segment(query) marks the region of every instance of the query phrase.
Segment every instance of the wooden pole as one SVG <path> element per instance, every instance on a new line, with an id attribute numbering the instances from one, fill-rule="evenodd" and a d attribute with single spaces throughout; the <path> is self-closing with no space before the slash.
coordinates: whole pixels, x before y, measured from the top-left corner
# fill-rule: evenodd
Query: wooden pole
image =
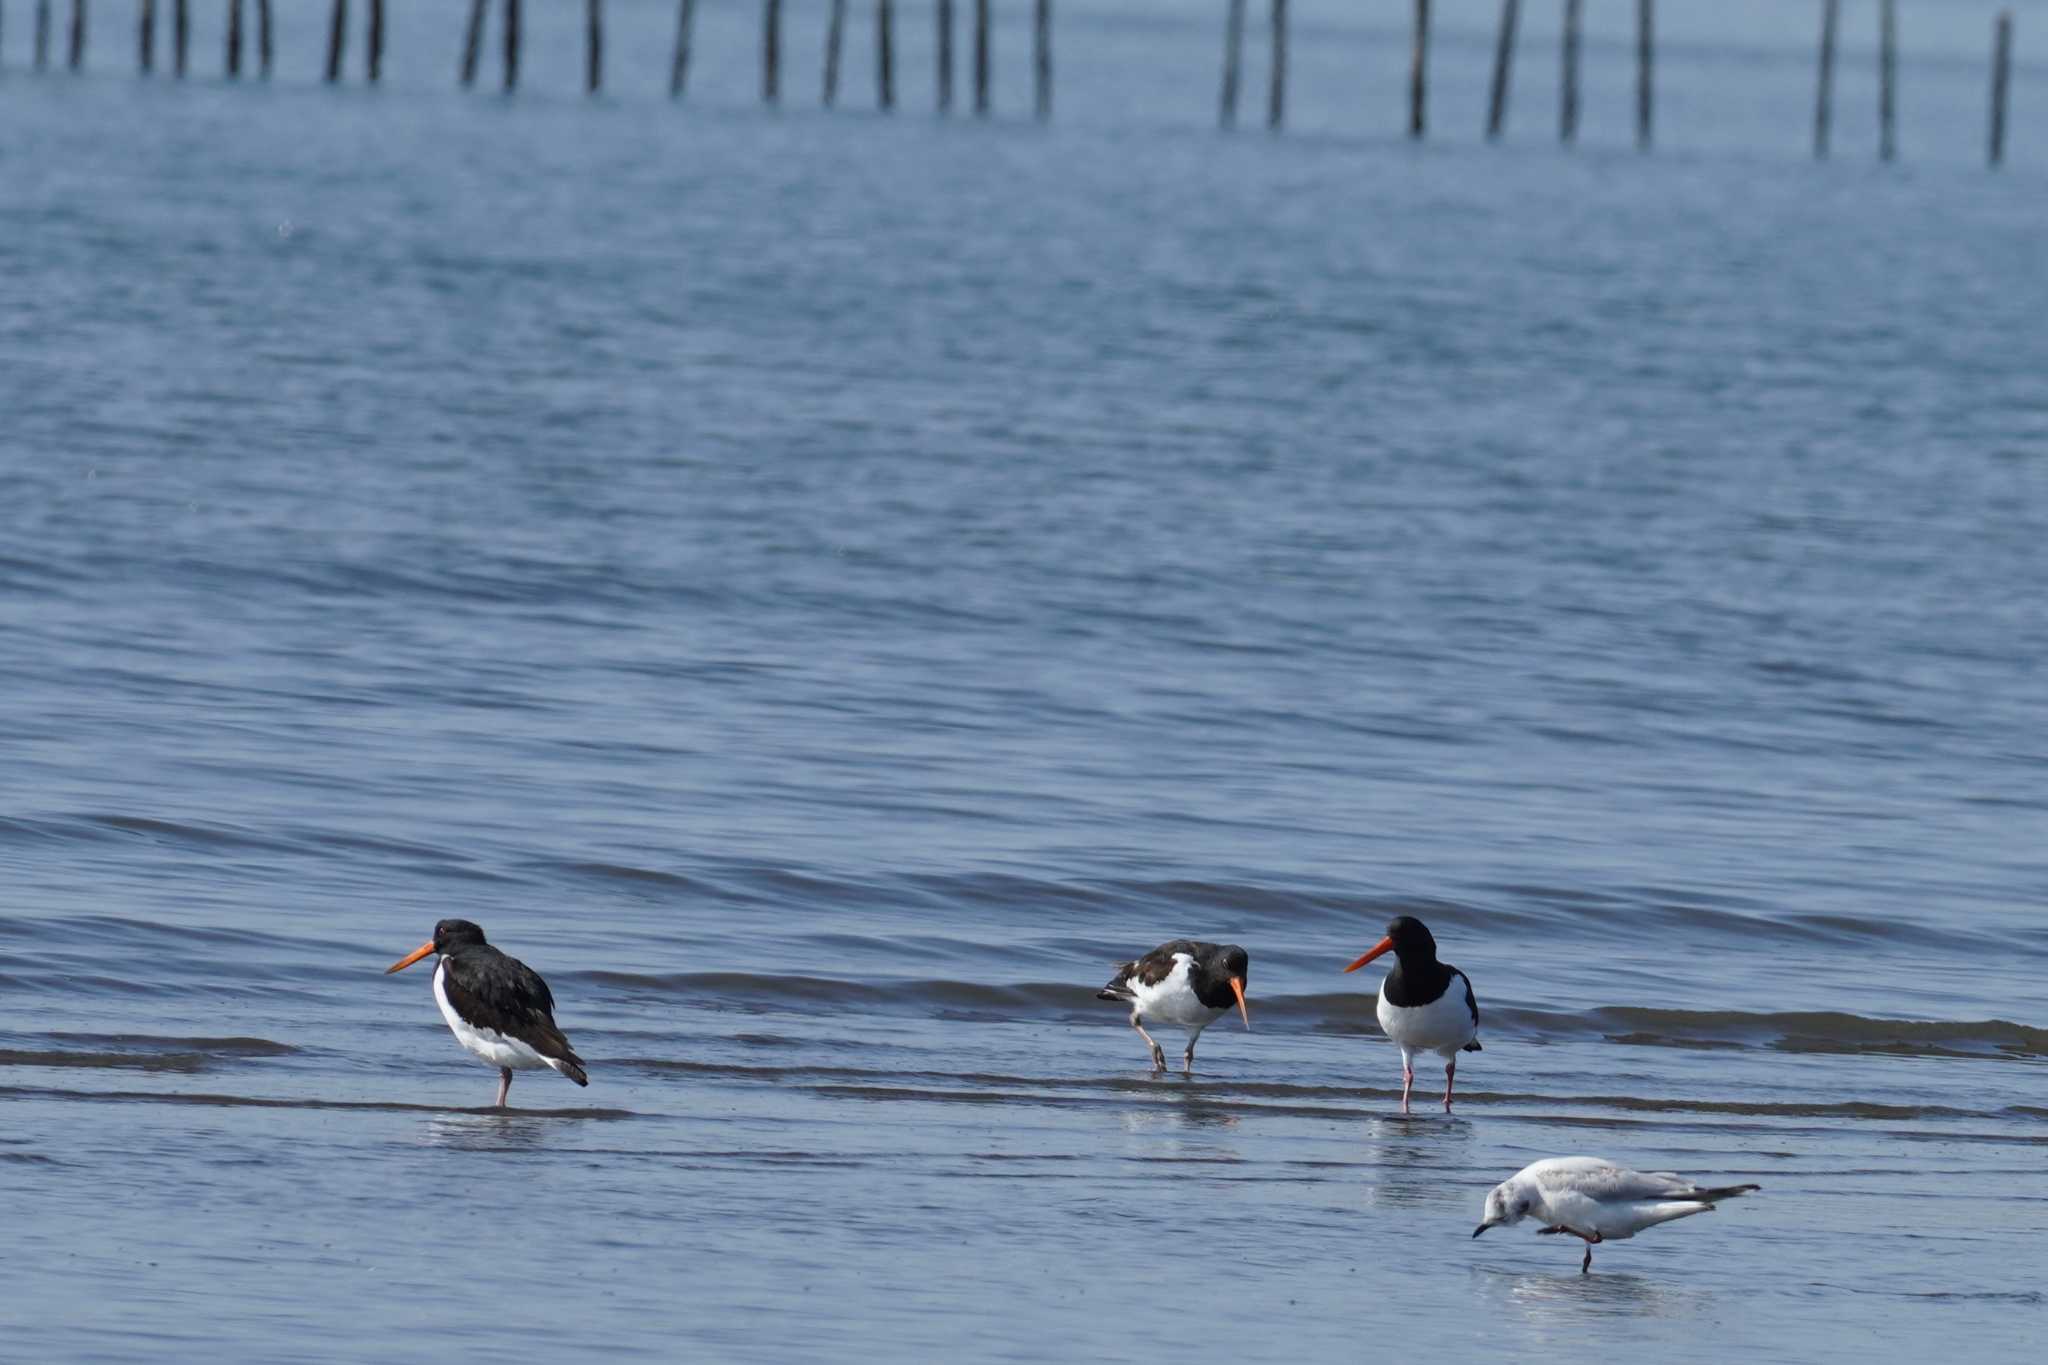
<path id="1" fill-rule="evenodd" d="M 2005 138 L 2012 26 L 2011 11 L 2001 11 L 1995 22 L 1988 157 L 1988 164 L 1995 168 L 2002 163 Z"/>
<path id="2" fill-rule="evenodd" d="M 226 36 L 225 70 L 228 79 L 239 79 L 243 46 L 243 35 L 242 31 L 243 11 L 242 0 L 228 0 L 226 23 Z"/>
<path id="3" fill-rule="evenodd" d="M 1652 143 L 1653 120 L 1654 42 L 1654 0 L 1637 0 L 1637 143 L 1639 150 L 1648 150 Z"/>
<path id="4" fill-rule="evenodd" d="M 1430 0 L 1414 0 L 1414 23 L 1411 48 L 1409 133 L 1412 139 L 1420 139 L 1424 136 L 1426 123 L 1426 85 L 1430 11 Z"/>
<path id="5" fill-rule="evenodd" d="M 1241 66 L 1245 12 L 1245 0 L 1228 0 L 1219 117 L 1219 126 L 1227 131 L 1235 126 L 1241 78 Z"/>
<path id="6" fill-rule="evenodd" d="M 505 0 L 503 14 L 503 90 L 508 94 L 516 90 L 519 78 L 520 50 L 522 39 L 522 0 Z"/>
<path id="7" fill-rule="evenodd" d="M 1035 112 L 1039 121 L 1046 121 L 1051 117 L 1053 98 L 1052 60 L 1052 0 L 1034 0 L 1034 68 Z"/>
<path id="8" fill-rule="evenodd" d="M 975 20 L 976 24 L 974 56 L 975 100 L 975 114 L 986 117 L 990 106 L 990 0 L 975 0 Z"/>
<path id="9" fill-rule="evenodd" d="M 1503 130 L 1510 87 L 1512 62 L 1518 24 L 1518 0 L 1502 0 L 1491 86 L 1487 132 L 1488 140 L 1497 140 Z"/>
<path id="10" fill-rule="evenodd" d="M 1579 117 L 1579 78 L 1583 0 L 1565 0 L 1563 22 L 1562 49 L 1562 68 L 1560 90 L 1560 141 L 1566 144 L 1575 143 Z"/>
<path id="11" fill-rule="evenodd" d="M 274 49 L 271 0 L 257 0 L 257 22 L 259 73 L 262 79 L 269 80 L 272 71 Z"/>
<path id="12" fill-rule="evenodd" d="M 893 110 L 894 100 L 893 59 L 893 8 L 890 0 L 876 0 L 876 49 L 877 95 L 878 107 L 885 112 Z"/>
<path id="13" fill-rule="evenodd" d="M 325 78 L 328 83 L 335 83 L 340 79 L 345 48 L 348 0 L 333 0 L 330 19 L 329 42 Z"/>
<path id="14" fill-rule="evenodd" d="M 672 99 L 680 97 L 685 91 L 690 53 L 692 22 L 696 0 L 680 0 L 677 33 L 672 63 L 670 92 Z"/>
<path id="15" fill-rule="evenodd" d="M 829 109 L 835 105 L 839 77 L 846 6 L 847 0 L 831 0 L 825 46 L 822 97 L 822 104 Z"/>
<path id="16" fill-rule="evenodd" d="M 465 31 L 459 74 L 460 84 L 466 88 L 472 87 L 477 73 L 488 0 L 471 0 Z"/>
<path id="17" fill-rule="evenodd" d="M 762 100 L 771 104 L 779 102 L 780 14 L 780 0 L 764 0 L 763 11 L 762 56 Z"/>
<path id="18" fill-rule="evenodd" d="M 152 74 L 154 67 L 155 43 L 155 0 L 140 0 L 138 23 L 138 58 L 140 71 L 144 74 Z"/>
<path id="19" fill-rule="evenodd" d="M 173 11 L 173 57 L 174 75 L 180 80 L 186 75 L 189 32 L 189 0 L 174 0 Z"/>
<path id="20" fill-rule="evenodd" d="M 1896 26 L 1895 0 L 1880 0 L 1880 158 L 1888 162 L 1894 159 L 1896 154 L 1895 122 Z"/>
<path id="21" fill-rule="evenodd" d="M 68 53 L 68 67 L 75 72 L 82 67 L 86 46 L 88 18 L 87 0 L 72 0 Z"/>
<path id="22" fill-rule="evenodd" d="M 935 13 L 936 35 L 936 100 L 940 113 L 950 113 L 953 103 L 953 85 L 954 65 L 953 42 L 954 30 L 952 0 L 937 0 Z"/>
<path id="23" fill-rule="evenodd" d="M 1817 77 L 1814 131 L 1814 154 L 1817 159 L 1827 159 L 1830 150 L 1833 73 L 1838 20 L 1839 0 L 1823 0 Z"/>
<path id="24" fill-rule="evenodd" d="M 366 60 L 366 73 L 369 84 L 380 83 L 385 30 L 384 0 L 368 0 L 369 9 Z"/>
<path id="25" fill-rule="evenodd" d="M 1270 0 L 1270 57 L 1268 127 L 1272 131 L 1279 131 L 1284 124 L 1287 65 L 1287 0 Z"/>
<path id="26" fill-rule="evenodd" d="M 603 0 L 586 0 L 586 93 L 594 95 L 602 89 L 604 32 Z"/>
<path id="27" fill-rule="evenodd" d="M 50 0 L 37 0 L 35 15 L 34 40 L 34 67 L 40 71 L 47 66 L 49 39 L 51 23 Z"/>

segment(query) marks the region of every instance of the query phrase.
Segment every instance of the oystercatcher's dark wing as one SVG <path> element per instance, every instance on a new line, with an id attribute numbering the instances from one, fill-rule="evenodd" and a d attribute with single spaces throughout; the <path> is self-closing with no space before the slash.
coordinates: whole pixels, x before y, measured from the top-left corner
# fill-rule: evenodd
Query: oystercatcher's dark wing
<path id="1" fill-rule="evenodd" d="M 521 1040 L 542 1056 L 563 1063 L 564 1073 L 581 1085 L 588 1085 L 583 1065 L 552 1018 L 553 996 L 542 978 L 523 963 L 490 947 L 449 955 L 443 985 L 451 1006 L 474 1026 Z"/>

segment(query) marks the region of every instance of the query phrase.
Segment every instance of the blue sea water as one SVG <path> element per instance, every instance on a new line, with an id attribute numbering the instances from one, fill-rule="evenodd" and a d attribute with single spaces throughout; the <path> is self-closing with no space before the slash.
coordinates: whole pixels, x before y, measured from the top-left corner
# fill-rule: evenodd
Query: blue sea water
<path id="1" fill-rule="evenodd" d="M 384 87 L 319 85 L 321 5 L 284 3 L 272 82 L 219 80 L 216 7 L 199 14 L 193 79 L 136 78 L 125 8 L 100 5 L 85 73 L 29 72 L 17 2 L 0 54 L 0 1198 L 8 1250 L 0 1355 L 39 1360 L 447 1358 L 518 1351 L 570 1358 L 1245 1359 L 1582 1354 L 1666 1360 L 2031 1359 L 2042 1341 L 2048 1019 L 2042 1008 L 2048 531 L 2043 146 L 2019 118 L 2004 172 L 1980 166 L 1990 5 L 1903 5 L 1901 162 L 1875 163 L 1868 6 L 1848 6 L 1834 160 L 1809 161 L 1813 6 L 1662 6 L 1657 150 L 1633 150 L 1630 6 L 1590 4 L 1583 145 L 1552 144 L 1554 7 L 1529 6 L 1509 137 L 1480 139 L 1493 6 L 1440 4 L 1430 141 L 1402 137 L 1407 6 L 1297 6 L 1289 135 L 1213 130 L 1221 6 L 1061 5 L 1057 117 L 1029 119 L 1026 11 L 1002 8 L 994 118 L 931 115 L 929 8 L 902 7 L 898 115 L 867 107 L 868 9 L 858 8 L 839 112 L 814 107 L 823 5 L 788 5 L 784 107 L 755 102 L 755 6 L 706 3 L 688 100 L 665 100 L 672 6 L 614 2 L 606 97 L 579 96 L 581 7 L 533 5 L 518 97 L 452 89 L 459 5 L 395 12 Z M 522 1075 L 506 1115 L 398 957 L 457 914 L 546 975 L 593 1084 Z M 1752 1198 L 1595 1254 L 1505 1231 L 1470 1240 L 1484 1190 L 1533 1158 L 1574 1151 L 1765 1188 Z M 1399 1068 L 1350 961 L 1400 912 L 1422 916 L 1479 991 L 1486 1049 L 1461 1066 L 1458 1113 L 1398 1113 Z M 1099 986 L 1115 962 L 1180 934 L 1246 945 L 1254 1032 L 1219 1023 L 1189 1076 L 1159 1076 Z M 2029 44 L 2048 12 L 2021 5 L 2017 111 L 2039 103 Z M 1256 21 L 1245 122 L 1264 107 Z"/>

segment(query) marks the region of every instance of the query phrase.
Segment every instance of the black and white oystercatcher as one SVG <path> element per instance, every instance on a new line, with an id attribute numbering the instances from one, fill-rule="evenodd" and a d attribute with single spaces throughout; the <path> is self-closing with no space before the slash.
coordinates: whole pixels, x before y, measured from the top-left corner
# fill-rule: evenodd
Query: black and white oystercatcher
<path id="1" fill-rule="evenodd" d="M 1389 923 L 1385 937 L 1343 970 L 1356 971 L 1391 949 L 1398 961 L 1385 978 L 1378 994 L 1377 1017 L 1385 1033 L 1399 1046 L 1403 1064 L 1402 1110 L 1407 1113 L 1414 1079 L 1413 1056 L 1420 1052 L 1434 1052 L 1446 1057 L 1445 1111 L 1451 1110 L 1457 1052 L 1483 1050 L 1477 1039 L 1479 1012 L 1469 979 L 1455 968 L 1438 960 L 1436 944 L 1430 930 L 1418 919 L 1402 915 Z"/>
<path id="2" fill-rule="evenodd" d="M 480 927 L 466 920 L 450 919 L 437 922 L 432 939 L 386 969 L 386 975 L 402 970 L 431 954 L 440 954 L 432 984 L 435 1001 L 452 1032 L 464 1049 L 501 1071 L 495 1107 L 505 1107 L 514 1069 L 552 1068 L 583 1087 L 588 1084 L 585 1068 L 552 1018 L 553 998 L 544 980 L 529 967 L 487 943 Z"/>
<path id="3" fill-rule="evenodd" d="M 1166 1070 L 1164 1051 L 1144 1029 L 1145 1022 L 1188 1029 L 1190 1034 L 1184 1054 L 1184 1071 L 1191 1071 L 1195 1044 L 1201 1032 L 1236 1004 L 1249 1031 L 1249 1018 L 1244 991 L 1248 976 L 1248 955 L 1242 947 L 1182 939 L 1167 942 L 1138 959 L 1122 964 L 1108 983 L 1098 993 L 1098 998 L 1131 1005 L 1130 1022 L 1149 1046 L 1155 1072 Z"/>
<path id="4" fill-rule="evenodd" d="M 1592 1156 L 1539 1159 L 1488 1193 L 1475 1238 L 1493 1226 L 1515 1224 L 1530 1216 L 1543 1223 L 1538 1235 L 1570 1234 L 1586 1242 L 1581 1274 L 1589 1272 L 1592 1246 L 1608 1240 L 1623 1240 L 1657 1224 L 1713 1210 L 1716 1202 L 1761 1189 L 1757 1184 L 1704 1188 L 1671 1172 L 1641 1173 Z"/>

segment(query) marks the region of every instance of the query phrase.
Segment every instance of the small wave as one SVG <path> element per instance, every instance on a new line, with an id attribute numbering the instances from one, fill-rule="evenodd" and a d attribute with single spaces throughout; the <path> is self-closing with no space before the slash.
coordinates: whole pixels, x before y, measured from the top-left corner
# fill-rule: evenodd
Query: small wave
<path id="1" fill-rule="evenodd" d="M 62 1088 L 0 1085 L 0 1095 L 11 1098 L 116 1103 L 140 1103 L 232 1108 L 297 1109 L 325 1111 L 466 1114 L 508 1117 L 508 1111 L 492 1107 L 471 1107 L 387 1101 L 351 1101 L 175 1092 L 148 1092 L 66 1089 Z M 558 1109 L 518 1109 L 509 1115 L 522 1118 L 571 1118 L 611 1120 L 645 1117 L 630 1110 L 591 1107 Z"/>

